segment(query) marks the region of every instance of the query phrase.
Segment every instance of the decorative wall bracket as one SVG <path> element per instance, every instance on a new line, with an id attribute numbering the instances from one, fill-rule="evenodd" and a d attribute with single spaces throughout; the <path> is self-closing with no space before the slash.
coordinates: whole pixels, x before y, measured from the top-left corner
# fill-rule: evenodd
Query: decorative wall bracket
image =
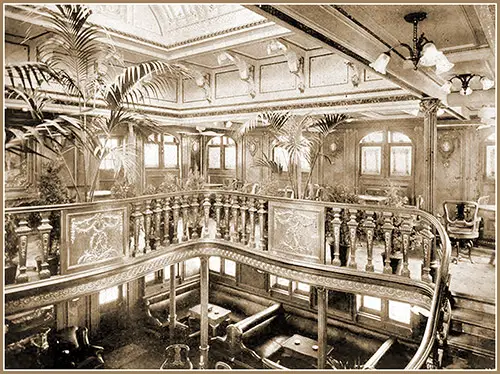
<path id="1" fill-rule="evenodd" d="M 227 52 L 222 52 L 218 57 L 219 64 L 229 61 L 233 63 L 238 69 L 240 79 L 247 83 L 247 92 L 253 99 L 256 95 L 255 84 L 254 79 L 255 67 L 239 57 L 231 53 Z"/>
<path id="2" fill-rule="evenodd" d="M 205 94 L 205 98 L 210 104 L 212 101 L 211 93 L 210 80 L 210 74 L 208 73 L 203 73 L 199 71 L 195 70 L 192 71 L 194 76 L 196 85 L 204 90 Z"/>
<path id="3" fill-rule="evenodd" d="M 351 62 L 346 62 L 346 66 L 347 65 L 349 69 L 349 73 L 351 84 L 352 82 L 353 87 L 358 87 L 361 80 L 361 74 L 362 70 L 359 65 Z"/>
<path id="4" fill-rule="evenodd" d="M 292 50 L 289 46 L 282 42 L 277 40 L 272 40 L 268 45 L 267 50 L 269 55 L 274 52 L 279 51 L 282 55 L 286 57 L 287 62 L 290 73 L 294 74 L 298 79 L 298 85 L 297 87 L 302 94 L 305 90 L 304 71 L 304 57 L 299 55 L 298 53 Z"/>

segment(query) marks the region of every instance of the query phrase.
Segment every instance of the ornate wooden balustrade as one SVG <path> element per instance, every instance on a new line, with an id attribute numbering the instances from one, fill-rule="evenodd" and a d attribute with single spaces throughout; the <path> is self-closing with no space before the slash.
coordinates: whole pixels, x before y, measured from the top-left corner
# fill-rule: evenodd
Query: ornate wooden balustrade
<path id="1" fill-rule="evenodd" d="M 112 201 L 56 206 L 10 208 L 5 211 L 14 218 L 19 250 L 18 269 L 16 284 L 5 287 L 6 313 L 12 313 L 61 301 L 135 279 L 165 266 L 196 256 L 219 256 L 234 260 L 282 277 L 336 290 L 396 299 L 429 308 L 430 314 L 421 346 L 407 368 L 420 368 L 436 345 L 434 340 L 443 340 L 443 317 L 446 313 L 446 292 L 449 282 L 448 269 L 450 253 L 449 239 L 439 221 L 428 213 L 415 209 L 296 200 L 220 190 L 204 190 L 155 195 Z M 47 262 L 50 248 L 59 248 L 60 258 L 58 275 L 50 275 Z M 26 265 L 32 251 L 37 254 L 41 264 L 35 272 Z M 382 253 L 382 259 L 374 258 L 375 249 Z M 60 226 L 60 233 L 54 235 L 54 226 Z M 55 225 L 54 217 L 61 221 Z"/>

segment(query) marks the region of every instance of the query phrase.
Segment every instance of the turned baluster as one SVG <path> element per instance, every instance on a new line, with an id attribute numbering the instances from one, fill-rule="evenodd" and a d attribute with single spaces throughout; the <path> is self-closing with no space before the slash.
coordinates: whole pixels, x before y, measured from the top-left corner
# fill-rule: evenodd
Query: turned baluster
<path id="1" fill-rule="evenodd" d="M 366 211 L 366 218 L 363 227 L 366 234 L 367 246 L 367 263 L 364 269 L 369 272 L 374 272 L 374 266 L 372 262 L 373 256 L 373 243 L 374 231 L 376 226 L 374 222 L 373 216 L 374 212 L 372 211 Z"/>
<path id="2" fill-rule="evenodd" d="M 430 272 L 431 272 L 431 257 L 432 245 L 434 237 L 430 229 L 430 225 L 425 221 L 423 221 L 422 226 L 423 228 L 421 232 L 422 234 L 423 259 L 421 280 L 426 282 L 431 283 L 432 279 Z"/>
<path id="3" fill-rule="evenodd" d="M 132 254 L 133 257 L 138 256 L 136 255 L 140 254 L 139 249 L 140 236 L 141 222 L 143 214 L 141 213 L 142 203 L 143 202 L 137 202 L 133 204 L 134 206 L 134 211 L 131 216 L 133 217 L 134 223 L 134 232 L 133 236 L 134 244 L 134 248 Z"/>
<path id="4" fill-rule="evenodd" d="M 230 241 L 230 219 L 229 215 L 231 204 L 231 197 L 228 193 L 226 196 L 225 194 L 224 214 L 224 225 L 225 227 L 224 240 Z"/>
<path id="5" fill-rule="evenodd" d="M 258 212 L 259 216 L 260 241 L 260 246 L 259 246 L 261 250 L 266 250 L 266 245 L 265 222 L 265 216 L 266 212 L 265 207 L 265 200 L 259 199 L 259 208 Z"/>
<path id="6" fill-rule="evenodd" d="M 255 206 L 255 198 L 251 197 L 249 199 L 249 209 L 248 207 L 249 214 L 250 228 L 250 232 L 248 244 L 251 248 L 255 246 L 255 214 L 257 210 Z"/>
<path id="7" fill-rule="evenodd" d="M 238 210 L 240 207 L 238 203 L 238 197 L 233 195 L 231 208 L 232 210 L 233 230 L 231 237 L 231 242 L 237 242 L 239 241 L 238 222 Z"/>
<path id="8" fill-rule="evenodd" d="M 216 194 L 215 201 L 215 205 L 214 203 L 216 214 L 216 236 L 217 240 L 222 238 L 221 225 L 221 211 L 223 206 L 222 201 L 222 195 L 218 194 Z"/>
<path id="9" fill-rule="evenodd" d="M 181 206 L 180 205 L 180 197 L 175 195 L 174 199 L 174 203 L 172 207 L 173 213 L 173 234 L 172 243 L 175 244 L 179 243 L 178 234 L 178 228 L 180 216 L 180 210 Z"/>
<path id="10" fill-rule="evenodd" d="M 152 215 L 153 213 L 150 208 L 151 208 L 151 200 L 146 200 L 146 208 L 144 214 L 144 220 L 145 242 L 145 246 L 144 253 L 147 253 L 151 251 L 150 241 L 151 227 Z"/>
<path id="11" fill-rule="evenodd" d="M 170 203 L 170 198 L 165 198 L 163 201 L 163 205 L 164 225 L 163 240 L 162 245 L 166 246 L 170 245 L 170 215 L 172 208 L 171 210 Z"/>
<path id="12" fill-rule="evenodd" d="M 341 208 L 332 208 L 332 212 L 334 217 L 330 223 L 331 230 L 333 234 L 334 253 L 333 254 L 332 265 L 337 266 L 341 266 L 340 251 L 340 235 L 341 231 L 340 230 L 342 222 L 340 218 Z"/>
<path id="13" fill-rule="evenodd" d="M 160 199 L 156 200 L 154 211 L 153 209 L 154 215 L 154 228 L 155 226 L 154 235 L 155 233 L 154 241 L 154 245 L 153 249 L 155 249 L 155 250 L 159 247 L 161 238 L 161 222 L 162 208 Z"/>
<path id="14" fill-rule="evenodd" d="M 350 219 L 347 223 L 349 229 L 350 241 L 350 252 L 349 267 L 357 269 L 357 265 L 355 255 L 356 255 L 357 239 L 357 228 L 358 224 L 356 220 L 357 209 L 349 209 Z"/>
<path id="15" fill-rule="evenodd" d="M 198 239 L 199 235 L 197 231 L 198 229 L 199 224 L 198 220 L 199 210 L 199 205 L 198 196 L 194 194 L 191 198 L 191 202 L 192 222 L 192 230 L 193 232 L 191 236 L 192 239 Z"/>
<path id="16" fill-rule="evenodd" d="M 39 272 L 40 279 L 45 279 L 50 277 L 50 272 L 48 268 L 49 264 L 47 263 L 49 244 L 49 240 L 50 234 L 52 227 L 49 222 L 48 213 L 42 213 L 42 217 L 40 226 L 38 226 L 38 231 L 40 236 L 41 254 L 41 268 Z"/>
<path id="17" fill-rule="evenodd" d="M 32 231 L 28 225 L 27 218 L 23 213 L 20 217 L 19 226 L 15 230 L 18 238 L 19 248 L 19 273 L 16 278 L 16 283 L 24 283 L 29 281 L 28 277 L 26 265 L 27 254 L 28 240 L 28 234 Z"/>
<path id="18" fill-rule="evenodd" d="M 187 241 L 189 236 L 188 233 L 188 221 L 190 204 L 188 202 L 188 198 L 185 194 L 184 196 L 183 194 L 181 202 L 182 201 L 181 207 L 182 211 L 182 222 L 183 220 L 182 229 L 182 240 L 183 242 Z"/>
<path id="19" fill-rule="evenodd" d="M 240 209 L 241 217 L 240 223 L 241 221 L 241 237 L 240 239 L 241 243 L 245 244 L 246 246 L 247 242 L 247 232 L 246 219 L 248 208 L 247 204 L 246 199 L 245 197 L 241 197 L 241 205 Z"/>
<path id="20" fill-rule="evenodd" d="M 400 230 L 402 236 L 403 256 L 403 267 L 401 273 L 402 276 L 406 277 L 410 277 L 410 271 L 408 265 L 408 253 L 410 245 L 410 237 L 412 230 L 412 219 L 410 215 L 406 214 L 402 214 L 401 217 L 403 221 L 401 225 Z"/>
<path id="21" fill-rule="evenodd" d="M 392 250 L 392 234 L 394 227 L 392 223 L 393 220 L 391 212 L 383 212 L 384 222 L 382 229 L 384 233 L 385 247 L 385 257 L 383 273 L 392 274 L 392 268 L 390 263 L 390 259 Z"/>
<path id="22" fill-rule="evenodd" d="M 205 237 L 209 237 L 209 227 L 210 209 L 211 205 L 210 200 L 210 194 L 205 194 L 204 197 L 203 207 L 204 211 L 204 231 L 203 236 Z"/>

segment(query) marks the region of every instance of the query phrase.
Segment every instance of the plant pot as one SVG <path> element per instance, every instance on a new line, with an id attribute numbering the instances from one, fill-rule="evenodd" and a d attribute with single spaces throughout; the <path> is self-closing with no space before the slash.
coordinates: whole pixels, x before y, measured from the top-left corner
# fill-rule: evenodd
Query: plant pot
<path id="1" fill-rule="evenodd" d="M 9 265 L 5 265 L 4 269 L 5 279 L 5 284 L 14 284 L 15 282 L 17 271 L 17 264 L 7 264 Z"/>
<path id="2" fill-rule="evenodd" d="M 401 263 L 401 258 L 397 257 L 392 257 L 391 255 L 390 260 L 390 265 L 392 270 L 392 274 L 396 274 L 398 273 L 398 269 Z M 382 253 L 382 258 L 384 266 L 385 268 L 385 253 Z"/>
<path id="3" fill-rule="evenodd" d="M 58 275 L 59 259 L 59 257 L 55 256 L 51 257 L 50 256 L 47 260 L 48 266 L 49 264 L 48 268 L 50 272 L 51 276 Z"/>

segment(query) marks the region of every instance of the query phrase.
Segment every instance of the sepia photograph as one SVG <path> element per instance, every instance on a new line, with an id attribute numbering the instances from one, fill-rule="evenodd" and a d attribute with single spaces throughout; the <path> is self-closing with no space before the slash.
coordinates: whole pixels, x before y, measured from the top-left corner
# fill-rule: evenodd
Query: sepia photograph
<path id="1" fill-rule="evenodd" d="M 3 196 L 4 284 L 3 371 L 100 369 L 110 371 L 213 370 L 352 370 L 496 370 L 496 361 L 496 139 L 496 3 L 296 3 L 15 3 L 3 3 L 4 99 L 4 185 Z"/>

